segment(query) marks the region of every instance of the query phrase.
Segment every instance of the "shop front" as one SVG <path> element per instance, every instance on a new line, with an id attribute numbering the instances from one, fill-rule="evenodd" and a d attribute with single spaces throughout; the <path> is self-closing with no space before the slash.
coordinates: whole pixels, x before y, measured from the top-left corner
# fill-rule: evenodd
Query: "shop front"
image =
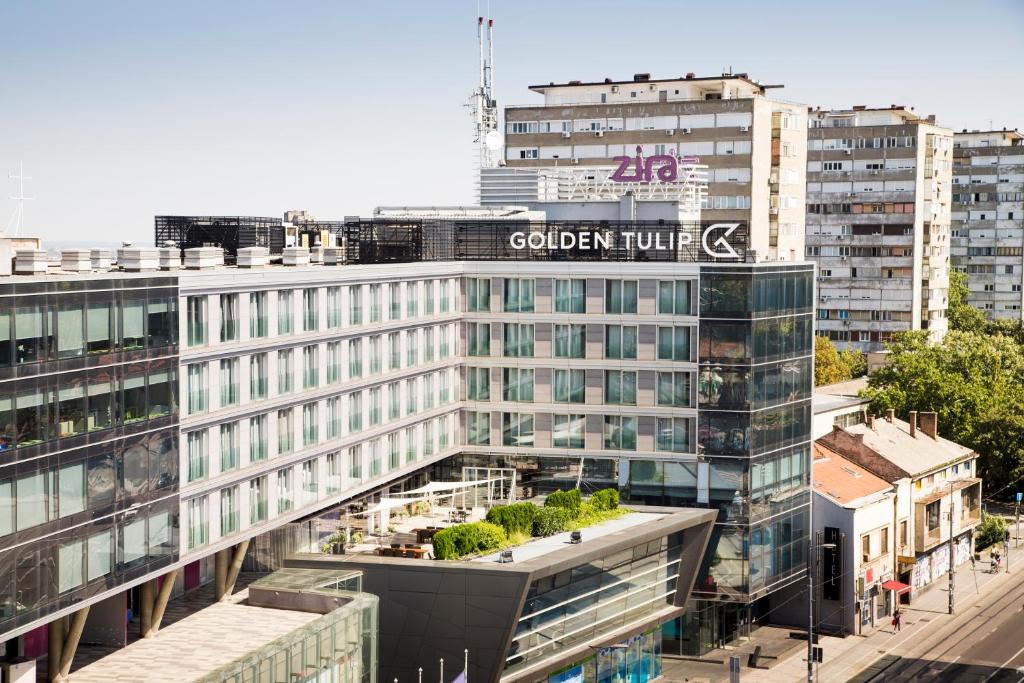
<path id="1" fill-rule="evenodd" d="M 662 676 L 662 651 L 660 630 L 653 630 L 632 637 L 620 643 L 597 649 L 595 654 L 556 672 L 549 676 L 548 683 L 588 683 L 592 681 L 599 683 L 646 683 Z"/>

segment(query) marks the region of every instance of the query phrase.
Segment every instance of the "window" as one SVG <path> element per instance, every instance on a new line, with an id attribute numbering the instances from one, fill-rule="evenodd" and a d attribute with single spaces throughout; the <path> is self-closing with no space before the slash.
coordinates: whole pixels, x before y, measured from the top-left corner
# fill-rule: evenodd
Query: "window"
<path id="1" fill-rule="evenodd" d="M 657 340 L 657 360 L 663 360 L 686 361 L 690 360 L 690 327 L 676 326 L 674 327 L 658 327 Z"/>
<path id="2" fill-rule="evenodd" d="M 638 296 L 637 280 L 605 280 L 605 313 L 620 314 L 637 313 Z"/>
<path id="3" fill-rule="evenodd" d="M 200 498 L 189 500 L 187 505 L 188 515 L 188 547 L 191 549 L 203 546 L 209 541 L 208 500 L 207 495 Z"/>
<path id="4" fill-rule="evenodd" d="M 422 329 L 423 341 L 423 361 L 426 363 L 430 363 L 434 361 L 434 337 L 435 327 L 426 327 Z"/>
<path id="5" fill-rule="evenodd" d="M 926 505 L 925 513 L 926 517 L 926 528 L 929 533 L 939 529 L 940 521 L 940 506 L 941 500 Z"/>
<path id="6" fill-rule="evenodd" d="M 327 398 L 327 439 L 332 440 L 340 437 L 342 433 L 342 414 L 340 397 Z"/>
<path id="7" fill-rule="evenodd" d="M 396 420 L 400 418 L 400 382 L 393 382 L 388 385 L 388 420 Z"/>
<path id="8" fill-rule="evenodd" d="M 75 540 L 60 546 L 58 553 L 58 593 L 64 593 L 79 587 L 85 583 L 84 574 L 84 550 L 85 544 L 83 540 Z"/>
<path id="9" fill-rule="evenodd" d="M 277 304 L 278 308 L 277 323 L 277 335 L 284 335 L 293 333 L 293 310 L 294 306 L 293 297 L 293 292 L 289 290 L 282 290 L 277 293 Z"/>
<path id="10" fill-rule="evenodd" d="M 444 325 L 438 327 L 439 347 L 439 359 L 446 359 L 450 357 L 450 342 L 451 332 L 453 325 L 450 324 Z"/>
<path id="11" fill-rule="evenodd" d="M 349 478 L 355 481 L 360 481 L 362 478 L 362 444 L 349 447 L 348 453 L 349 465 Z"/>
<path id="12" fill-rule="evenodd" d="M 475 312 L 490 311 L 490 299 L 491 293 L 490 289 L 491 281 L 489 278 L 467 278 L 467 312 Z"/>
<path id="13" fill-rule="evenodd" d="M 381 322 L 382 318 L 382 302 L 381 285 L 372 283 L 369 287 L 370 312 L 369 323 Z"/>
<path id="14" fill-rule="evenodd" d="M 318 362 L 318 349 L 317 345 L 308 345 L 303 348 L 303 389 L 317 388 L 318 384 L 319 363 Z"/>
<path id="15" fill-rule="evenodd" d="M 405 430 L 406 458 L 406 463 L 410 463 L 416 461 L 418 458 L 418 454 L 416 434 L 416 427 L 410 427 Z"/>
<path id="16" fill-rule="evenodd" d="M 232 342 L 238 340 L 239 336 L 239 314 L 238 309 L 239 303 L 237 294 L 222 294 L 220 297 L 220 342 Z"/>
<path id="17" fill-rule="evenodd" d="M 418 382 L 417 378 L 411 378 L 406 381 L 406 415 L 410 415 L 415 414 L 418 410 Z"/>
<path id="18" fill-rule="evenodd" d="M 486 412 L 482 412 L 468 411 L 466 417 L 467 441 L 469 445 L 490 445 L 490 413 Z"/>
<path id="19" fill-rule="evenodd" d="M 554 356 L 560 358 L 584 358 L 586 349 L 585 326 L 581 324 L 577 325 L 556 325 L 554 327 Z"/>
<path id="20" fill-rule="evenodd" d="M 431 456 L 434 452 L 434 426 L 432 421 L 423 422 L 422 428 L 423 438 L 423 453 L 424 457 Z"/>
<path id="21" fill-rule="evenodd" d="M 206 344 L 207 340 L 206 317 L 206 297 L 198 296 L 193 297 L 188 297 L 186 304 L 187 310 L 187 324 L 188 346 L 200 346 Z M 15 317 L 18 323 L 23 322 Z M 19 309 L 19 315 L 21 310 L 26 309 Z"/>
<path id="22" fill-rule="evenodd" d="M 401 319 L 401 296 L 400 283 L 388 283 L 389 313 L 389 320 L 397 320 Z"/>
<path id="23" fill-rule="evenodd" d="M 362 392 L 354 392 L 349 395 L 349 432 L 354 433 L 362 430 Z"/>
<path id="24" fill-rule="evenodd" d="M 362 325 L 362 285 L 354 285 L 348 287 L 349 299 L 349 324 L 355 326 Z"/>
<path id="25" fill-rule="evenodd" d="M 349 365 L 349 379 L 356 379 L 362 376 L 362 339 L 350 339 L 348 343 Z"/>
<path id="26" fill-rule="evenodd" d="M 586 282 L 582 279 L 555 279 L 555 294 L 554 309 L 556 313 L 586 313 L 585 286 Z"/>
<path id="27" fill-rule="evenodd" d="M 418 364 L 418 338 L 419 330 L 408 330 L 406 333 L 406 357 L 407 367 L 412 367 Z"/>
<path id="28" fill-rule="evenodd" d="M 267 502 L 268 490 L 267 492 L 268 481 L 266 476 L 261 476 L 249 481 L 249 502 L 250 506 L 249 519 L 251 524 L 263 522 L 267 520 L 268 505 Z"/>
<path id="29" fill-rule="evenodd" d="M 221 537 L 226 536 L 237 532 L 240 528 L 239 517 L 238 485 L 220 490 L 221 516 Z"/>
<path id="30" fill-rule="evenodd" d="M 268 393 L 267 370 L 267 353 L 252 354 L 249 359 L 250 373 L 250 400 L 259 400 L 267 398 Z"/>
<path id="31" fill-rule="evenodd" d="M 319 442 L 318 421 L 318 403 L 312 402 L 303 405 L 302 411 L 303 415 L 303 446 L 307 447 L 315 445 Z"/>
<path id="32" fill-rule="evenodd" d="M 689 418 L 657 418 L 656 450 L 670 452 L 690 452 L 689 427 Z"/>
<path id="33" fill-rule="evenodd" d="M 433 384 L 434 374 L 429 374 L 422 377 L 423 406 L 424 410 L 431 410 L 434 406 L 434 382 Z"/>
<path id="34" fill-rule="evenodd" d="M 690 373 L 682 372 L 657 372 L 657 405 L 662 406 L 691 407 L 690 392 Z"/>
<path id="35" fill-rule="evenodd" d="M 336 286 L 326 288 L 327 324 L 327 329 L 338 329 L 341 325 L 341 288 Z"/>
<path id="36" fill-rule="evenodd" d="M 388 466 L 389 472 L 399 468 L 401 464 L 400 459 L 399 436 L 397 432 L 394 432 L 387 435 L 388 457 Z"/>
<path id="37" fill-rule="evenodd" d="M 286 513 L 293 508 L 293 479 L 291 467 L 277 471 L 277 510 L 278 514 Z"/>
<path id="38" fill-rule="evenodd" d="M 232 358 L 230 359 L 222 359 L 220 362 L 219 385 L 220 383 L 220 406 L 223 407 L 237 405 L 239 401 L 239 358 Z"/>
<path id="39" fill-rule="evenodd" d="M 489 368 L 468 367 L 466 370 L 467 382 L 467 399 L 473 401 L 490 401 L 490 389 Z"/>
<path id="40" fill-rule="evenodd" d="M 302 463 L 301 470 L 301 482 L 302 504 L 307 505 L 317 500 L 318 496 L 317 462 L 314 458 Z"/>
<path id="41" fill-rule="evenodd" d="M 899 530 L 900 546 L 904 547 L 908 545 L 908 526 L 906 520 L 902 520 L 899 524 Z"/>
<path id="42" fill-rule="evenodd" d="M 503 349 L 505 357 L 532 357 L 534 353 L 534 324 L 503 323 Z"/>
<path id="43" fill-rule="evenodd" d="M 49 518 L 48 509 L 49 508 L 45 472 L 35 472 L 19 478 L 16 485 L 16 512 L 17 530 L 23 530 L 47 522 Z"/>
<path id="44" fill-rule="evenodd" d="M 389 360 L 389 370 L 397 370 L 401 368 L 401 354 L 400 333 L 396 332 L 393 332 L 388 334 Z"/>
<path id="45" fill-rule="evenodd" d="M 555 448 L 584 448 L 585 415 L 553 415 L 552 443 Z"/>
<path id="46" fill-rule="evenodd" d="M 335 384 L 341 381 L 342 373 L 342 361 L 341 342 L 335 341 L 333 342 L 328 342 L 326 347 L 327 357 L 327 384 Z"/>
<path id="47" fill-rule="evenodd" d="M 883 527 L 880 531 L 880 552 L 884 553 L 888 551 L 889 543 L 889 531 L 888 527 Z"/>
<path id="48" fill-rule="evenodd" d="M 86 509 L 86 490 L 85 467 L 83 463 L 62 466 L 59 471 L 58 500 L 60 517 L 65 517 L 82 512 Z M 0 496 L 6 494 L 9 502 L 10 495 L 8 483 L 8 491 L 0 492 Z M 8 523 L 4 530 L 13 530 Z"/>
<path id="49" fill-rule="evenodd" d="M 382 470 L 382 452 L 381 439 L 373 439 L 370 443 L 370 451 L 369 476 L 372 478 L 381 476 Z"/>
<path id="50" fill-rule="evenodd" d="M 249 454 L 250 462 L 259 462 L 267 459 L 267 442 L 268 436 L 267 419 L 267 415 L 260 415 L 249 418 Z"/>
<path id="51" fill-rule="evenodd" d="M 435 281 L 430 280 L 423 283 L 424 289 L 424 313 L 431 316 L 434 312 Z"/>
<path id="52" fill-rule="evenodd" d="M 239 465 L 239 423 L 236 421 L 225 424 L 221 424 L 219 428 L 220 438 L 220 471 L 224 472 L 236 469 Z"/>
<path id="53" fill-rule="evenodd" d="M 206 363 L 196 363 L 188 366 L 187 374 L 188 392 L 188 406 L 190 414 L 200 413 L 207 409 L 207 388 L 206 367 Z M 20 427 L 21 418 L 18 421 Z"/>
<path id="54" fill-rule="evenodd" d="M 467 323 L 468 356 L 490 356 L 490 325 L 487 323 Z"/>
<path id="55" fill-rule="evenodd" d="M 418 298 L 419 286 L 419 282 L 406 282 L 406 314 L 408 318 L 416 318 L 419 314 Z"/>
<path id="56" fill-rule="evenodd" d="M 636 405 L 636 371 L 605 371 L 604 392 L 605 405 Z"/>
<path id="57" fill-rule="evenodd" d="M 333 494 L 341 490 L 342 486 L 341 457 L 341 453 L 331 453 L 326 456 L 326 480 L 325 484 L 327 496 Z"/>
<path id="58" fill-rule="evenodd" d="M 289 453 L 293 450 L 294 442 L 294 428 L 293 413 L 291 408 L 279 410 L 277 414 L 278 446 L 278 454 L 284 454 Z"/>
<path id="59" fill-rule="evenodd" d="M 534 422 L 532 414 L 522 413 L 502 413 L 502 445 L 507 446 L 532 447 L 534 443 Z"/>
<path id="60" fill-rule="evenodd" d="M 317 289 L 313 288 L 307 288 L 303 290 L 303 330 L 307 332 L 317 331 L 319 326 L 319 319 L 318 315 L 319 311 L 318 294 Z"/>
<path id="61" fill-rule="evenodd" d="M 439 313 L 448 313 L 450 309 L 449 286 L 449 280 L 439 280 Z"/>
<path id="62" fill-rule="evenodd" d="M 534 398 L 534 369 L 503 368 L 502 372 L 503 378 L 503 384 L 502 401 L 515 401 L 532 402 Z"/>
<path id="63" fill-rule="evenodd" d="M 290 393 L 293 389 L 292 375 L 293 353 L 291 349 L 279 350 L 277 354 L 277 390 L 278 394 L 283 394 Z"/>
<path id="64" fill-rule="evenodd" d="M 369 427 L 380 425 L 382 414 L 382 388 L 378 386 L 369 389 Z"/>
<path id="65" fill-rule="evenodd" d="M 687 280 L 679 280 L 675 281 L 660 281 L 658 292 L 658 313 L 665 315 L 691 315 L 691 282 Z"/>
<path id="66" fill-rule="evenodd" d="M 503 290 L 503 311 L 508 312 L 534 312 L 535 281 L 533 279 L 505 278 Z"/>
<path id="67" fill-rule="evenodd" d="M 555 369 L 553 373 L 552 393 L 554 403 L 585 403 L 585 371 L 581 369 Z"/>
<path id="68" fill-rule="evenodd" d="M 91 355 L 106 353 L 112 349 L 114 336 L 111 329 L 112 319 L 110 302 L 90 303 L 87 308 L 86 319 L 86 352 Z M 0 337 L 6 345 L 8 341 L 9 323 L 0 315 Z M 154 318 L 158 318 L 154 313 L 155 303 L 151 301 L 149 310 L 150 314 L 150 333 L 153 334 Z M 189 338 L 191 346 L 193 323 L 192 317 L 193 311 L 189 307 Z M 168 302 L 161 302 L 164 318 L 169 317 Z M 166 341 L 163 345 L 170 342 L 171 337 L 169 332 L 165 332 L 163 336 Z M 173 325 L 175 330 L 178 324 L 175 318 Z M 4 362 L 0 364 L 8 365 Z"/>
<path id="69" fill-rule="evenodd" d="M 605 347 L 604 354 L 606 359 L 637 359 L 637 326 L 605 325 Z"/>
<path id="70" fill-rule="evenodd" d="M 611 450 L 636 450 L 636 418 L 625 416 L 604 416 L 604 448 Z"/>
<path id="71" fill-rule="evenodd" d="M 871 548 L 871 538 L 870 534 L 866 534 L 861 536 L 862 553 L 865 560 L 872 557 Z"/>
<path id="72" fill-rule="evenodd" d="M 87 543 L 87 549 L 88 557 L 87 561 L 88 569 L 87 580 L 91 582 L 111 572 L 113 560 L 112 556 L 113 550 L 113 530 L 107 530 L 89 536 Z"/>
<path id="73" fill-rule="evenodd" d="M 439 404 L 443 405 L 449 403 L 451 400 L 450 379 L 448 371 L 441 371 L 439 374 Z"/>

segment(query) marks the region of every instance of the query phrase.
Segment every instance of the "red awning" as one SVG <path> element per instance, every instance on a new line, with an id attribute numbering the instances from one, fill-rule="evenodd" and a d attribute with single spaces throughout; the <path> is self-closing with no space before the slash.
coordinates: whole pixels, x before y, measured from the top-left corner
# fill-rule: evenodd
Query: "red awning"
<path id="1" fill-rule="evenodd" d="M 911 586 L 895 580 L 890 580 L 882 583 L 881 588 L 885 590 L 893 590 L 898 594 L 902 594 L 911 591 Z"/>

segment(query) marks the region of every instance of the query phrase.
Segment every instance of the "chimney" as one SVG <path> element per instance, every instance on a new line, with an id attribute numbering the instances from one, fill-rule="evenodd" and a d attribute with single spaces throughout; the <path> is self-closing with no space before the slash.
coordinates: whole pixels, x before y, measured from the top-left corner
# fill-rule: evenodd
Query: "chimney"
<path id="1" fill-rule="evenodd" d="M 909 411 L 909 433 L 911 437 L 916 438 L 916 434 L 918 423 L 918 411 L 914 410 Z"/>
<path id="2" fill-rule="evenodd" d="M 920 430 L 935 440 L 937 437 L 937 413 L 933 411 L 921 412 L 920 417 Z"/>
<path id="3" fill-rule="evenodd" d="M 887 422 L 892 423 L 895 417 L 895 410 L 890 408 L 886 410 L 886 414 L 885 418 Z"/>
<path id="4" fill-rule="evenodd" d="M 875 415 L 868 414 L 865 421 L 868 428 L 874 430 L 874 425 Z"/>

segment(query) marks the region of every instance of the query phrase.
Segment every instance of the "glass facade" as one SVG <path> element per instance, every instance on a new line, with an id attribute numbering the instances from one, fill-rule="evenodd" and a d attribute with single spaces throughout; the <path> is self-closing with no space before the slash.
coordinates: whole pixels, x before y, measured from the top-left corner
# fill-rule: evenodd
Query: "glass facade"
<path id="1" fill-rule="evenodd" d="M 0 466 L 0 630 L 15 628 L 171 564 L 178 556 L 178 291 L 175 278 L 94 276 L 88 278 L 0 283 L 0 450 L 5 456 Z M 205 330 L 193 330 L 195 339 L 205 338 Z M 206 322 L 188 319 L 194 328 Z"/>

